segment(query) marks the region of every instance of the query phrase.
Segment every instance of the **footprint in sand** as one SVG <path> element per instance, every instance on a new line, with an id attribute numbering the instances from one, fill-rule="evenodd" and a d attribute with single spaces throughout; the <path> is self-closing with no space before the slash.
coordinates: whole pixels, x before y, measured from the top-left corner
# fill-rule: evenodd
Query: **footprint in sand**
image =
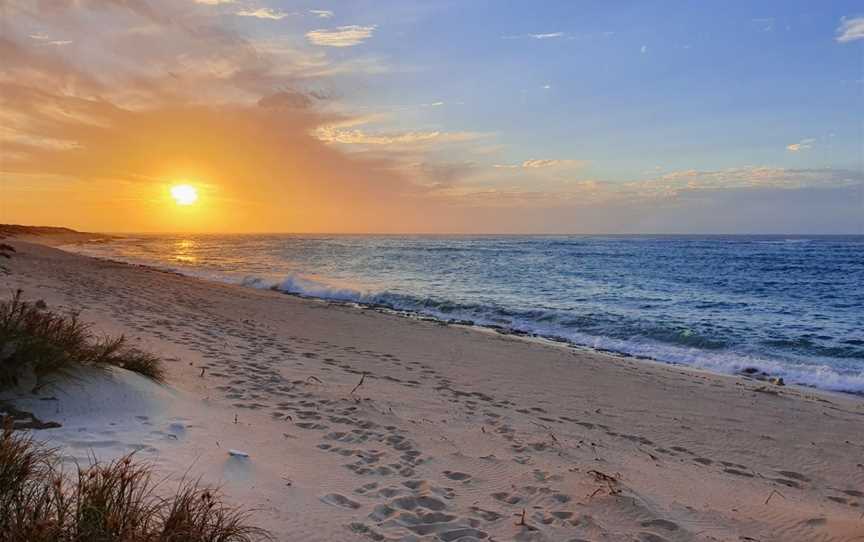
<path id="1" fill-rule="evenodd" d="M 722 471 L 734 475 L 752 478 L 754 477 L 754 475 L 748 472 L 747 472 L 732 468 L 726 468 Z"/>
<path id="2" fill-rule="evenodd" d="M 350 509 L 357 509 L 361 507 L 360 504 L 340 494 L 332 493 L 321 497 L 321 501 L 334 506 Z"/>
<path id="3" fill-rule="evenodd" d="M 653 520 L 644 521 L 640 524 L 644 527 L 658 527 L 670 531 L 675 531 L 679 529 L 679 525 L 669 520 L 661 519 L 655 519 Z"/>
<path id="4" fill-rule="evenodd" d="M 781 470 L 776 472 L 785 478 L 788 478 L 803 482 L 810 482 L 810 478 L 802 474 L 798 473 L 794 471 Z"/>
<path id="5" fill-rule="evenodd" d="M 324 425 L 319 424 L 310 422 L 301 422 L 294 424 L 301 428 L 311 430 L 325 430 L 329 428 Z"/>
<path id="6" fill-rule="evenodd" d="M 500 502 L 511 505 L 515 505 L 520 503 L 524 499 L 520 496 L 516 495 L 512 495 L 506 492 L 498 492 L 491 495 L 494 499 Z"/>
<path id="7" fill-rule="evenodd" d="M 448 479 L 456 481 L 460 481 L 464 483 L 468 483 L 471 480 L 472 476 L 466 473 L 456 471 L 452 471 L 446 470 L 448 471 L 443 471 L 443 475 Z"/>

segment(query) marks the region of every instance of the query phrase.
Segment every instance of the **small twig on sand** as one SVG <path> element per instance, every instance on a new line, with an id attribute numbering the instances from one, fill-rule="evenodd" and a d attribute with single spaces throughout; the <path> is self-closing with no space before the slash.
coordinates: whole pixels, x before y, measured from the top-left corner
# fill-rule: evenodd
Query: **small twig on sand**
<path id="1" fill-rule="evenodd" d="M 620 475 L 612 476 L 596 470 L 590 470 L 586 473 L 594 477 L 595 481 L 606 484 L 610 495 L 617 495 L 621 493 L 621 489 L 617 487 Z M 599 490 L 592 494 L 593 497 Z"/>
<path id="2" fill-rule="evenodd" d="M 785 499 L 785 497 L 783 494 L 776 490 L 772 490 L 769 494 L 764 503 L 765 504 L 767 505 L 770 500 L 773 496 L 775 494 L 779 495 L 780 496 Z"/>
<path id="3" fill-rule="evenodd" d="M 599 471 L 595 470 L 589 470 L 587 473 L 593 476 L 597 482 L 602 482 L 613 483 L 617 483 L 618 481 L 617 477 L 609 475 Z"/>
<path id="4" fill-rule="evenodd" d="M 552 440 L 554 442 L 559 445 L 563 446 L 552 431 L 550 426 L 542 424 L 537 422 L 532 421 L 530 422 L 547 431 L 548 435 Z"/>
<path id="5" fill-rule="evenodd" d="M 234 424 L 237 424 L 238 422 L 238 416 L 235 412 L 234 419 Z"/>
<path id="6" fill-rule="evenodd" d="M 526 519 L 526 509 L 524 508 L 523 507 L 520 520 L 514 525 L 519 526 L 527 526 Z"/>
<path id="7" fill-rule="evenodd" d="M 316 381 L 319 383 L 323 384 L 323 381 L 321 380 L 317 377 L 313 375 L 311 375 L 306 378 L 306 380 L 307 382 L 312 381 Z"/>
<path id="8" fill-rule="evenodd" d="M 200 377 L 204 377 L 205 371 L 205 367 L 202 367 L 201 370 Z"/>
<path id="9" fill-rule="evenodd" d="M 357 389 L 361 387 L 363 385 L 367 373 L 363 372 L 361 376 L 361 378 L 357 385 L 352 389 L 349 395 L 353 395 Z"/>

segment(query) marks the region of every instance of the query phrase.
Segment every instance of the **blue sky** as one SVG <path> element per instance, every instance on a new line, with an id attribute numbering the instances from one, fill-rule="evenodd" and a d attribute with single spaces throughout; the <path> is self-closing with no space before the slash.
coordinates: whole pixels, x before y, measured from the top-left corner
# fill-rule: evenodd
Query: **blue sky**
<path id="1" fill-rule="evenodd" d="M 432 8 L 412 10 L 402 3 L 358 2 L 342 16 L 336 4 L 330 24 L 377 25 L 372 39 L 344 54 L 380 55 L 395 71 L 375 77 L 381 84 L 367 82 L 348 102 L 385 111 L 391 105 L 445 102 L 442 106 L 395 118 L 391 124 L 402 129 L 428 128 L 495 133 L 511 163 L 544 155 L 591 161 L 591 170 L 609 179 L 643 178 L 658 166 L 668 169 L 712 169 L 758 164 L 813 168 L 831 166 L 843 168 L 861 167 L 862 52 L 860 43 L 838 43 L 835 38 L 842 17 L 856 14 L 854 2 L 833 2 L 816 5 L 811 2 L 734 2 L 708 9 L 703 3 L 637 2 L 474 2 L 444 2 Z M 816 140 L 806 152 L 789 152 L 786 146 L 807 139 Z M 392 16 L 389 8 L 401 5 Z"/>
<path id="2" fill-rule="evenodd" d="M 370 202 L 356 223 L 337 222 L 351 231 L 490 231 L 561 232 L 606 231 L 864 233 L 864 7 L 855 2 L 667 2 L 355 0 L 345 2 L 264 0 L 59 0 L 50 5 L 9 0 L 9 42 L 22 60 L 3 68 L 4 80 L 28 87 L 29 95 L 103 106 L 138 114 L 199 111 L 201 107 L 265 124 L 251 133 L 272 133 L 273 156 L 251 157 L 248 178 L 220 178 L 217 156 L 200 168 L 200 184 L 225 202 L 274 206 L 272 216 L 249 229 L 285 231 L 303 224 L 279 222 L 275 193 L 320 193 L 308 202 L 332 223 L 345 212 L 325 202 L 361 194 L 400 212 L 384 224 Z M 39 107 L 30 112 L 15 111 L 15 118 L 32 120 L 7 131 L 17 145 L 39 147 L 39 152 L 21 151 L 21 164 L 5 168 L 6 188 L 25 192 L 66 185 L 33 180 L 51 175 L 95 187 L 111 182 L 163 182 L 166 173 L 151 164 L 82 172 L 43 167 L 75 152 L 103 156 L 112 137 L 78 129 L 37 122 Z M 305 176 L 308 186 L 287 189 L 274 175 L 283 142 L 291 152 L 326 153 L 337 166 Z M 207 161 L 203 150 L 170 149 L 179 161 Z M 264 104 L 279 103 L 280 126 L 257 116 Z M 146 131 L 140 121 L 125 117 L 113 130 Z M 16 217 L 33 211 L 23 204 L 6 212 Z M 36 55 L 47 73 L 38 74 L 29 55 Z M 230 124 L 213 129 L 231 140 Z M 273 161 L 269 170 L 259 173 L 253 164 Z"/>

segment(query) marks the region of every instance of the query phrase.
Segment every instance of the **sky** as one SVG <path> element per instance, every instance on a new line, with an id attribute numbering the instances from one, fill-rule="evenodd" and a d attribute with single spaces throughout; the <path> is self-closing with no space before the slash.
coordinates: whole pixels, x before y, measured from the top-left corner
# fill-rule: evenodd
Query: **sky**
<path id="1" fill-rule="evenodd" d="M 864 233 L 864 9 L 859 2 L 734 2 L 411 0 L 292 1 L 276 0 L 0 0 L 0 222 L 63 226 L 105 232 L 560 233 Z M 192 205 L 178 205 L 170 190 L 180 184 L 193 186 L 199 196 Z"/>

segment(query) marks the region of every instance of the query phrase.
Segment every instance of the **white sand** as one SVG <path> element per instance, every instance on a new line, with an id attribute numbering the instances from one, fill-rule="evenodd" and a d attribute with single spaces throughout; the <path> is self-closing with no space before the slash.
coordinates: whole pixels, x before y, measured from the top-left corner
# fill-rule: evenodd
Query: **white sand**
<path id="1" fill-rule="evenodd" d="M 222 485 L 232 501 L 256 509 L 255 520 L 285 541 L 389 540 L 592 540 L 653 541 L 718 540 L 799 541 L 864 540 L 864 399 L 791 387 L 771 388 L 779 394 L 757 392 L 765 383 L 542 344 L 465 328 L 437 324 L 189 278 L 145 268 L 95 260 L 20 241 L 11 242 L 20 252 L 6 263 L 13 274 L 0 277 L 2 289 L 23 288 L 30 299 L 45 299 L 52 309 L 77 308 L 104 333 L 122 333 L 167 359 L 169 387 L 159 386 L 119 370 L 107 375 L 84 375 L 19 403 L 64 426 L 37 432 L 74 458 L 113 458 L 133 450 L 174 480 L 184 474 Z M 230 449 L 248 453 L 249 458 L 229 454 Z M 524 509 L 526 526 L 517 525 Z M 365 372 L 364 384 L 351 394 Z"/>

